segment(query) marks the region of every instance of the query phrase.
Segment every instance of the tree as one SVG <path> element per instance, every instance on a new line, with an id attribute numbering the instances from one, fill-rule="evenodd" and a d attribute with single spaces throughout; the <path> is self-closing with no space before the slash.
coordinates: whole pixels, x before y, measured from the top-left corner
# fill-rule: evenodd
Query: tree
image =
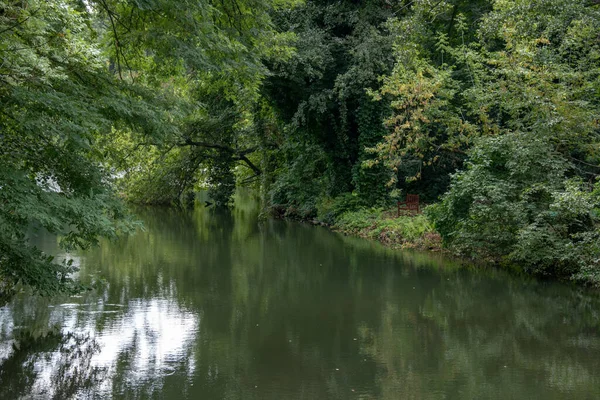
<path id="1" fill-rule="evenodd" d="M 597 149 L 600 142 L 598 87 L 600 72 L 597 61 L 600 48 L 597 35 L 600 25 L 599 8 L 580 2 L 522 0 L 517 2 L 497 2 L 494 10 L 484 20 L 480 28 L 481 46 L 486 73 L 480 75 L 465 97 L 469 99 L 472 121 L 478 125 L 483 136 L 470 151 L 466 170 L 453 175 L 451 189 L 430 212 L 445 242 L 467 254 L 518 265 L 533 273 L 599 282 L 600 237 L 598 227 L 598 177 L 600 161 Z"/>
<path id="2" fill-rule="evenodd" d="M 370 92 L 374 99 L 388 103 L 391 113 L 383 120 L 388 130 L 381 141 L 370 146 L 368 151 L 376 156 L 365 163 L 370 167 L 385 167 L 389 189 L 418 192 L 428 200 L 433 201 L 447 189 L 449 182 L 449 174 L 460 168 L 473 138 L 480 135 L 479 126 L 467 117 L 464 94 L 477 84 L 477 70 L 481 68 L 481 60 L 476 45 L 478 20 L 490 10 L 491 1 L 433 1 L 424 0 L 411 2 L 402 8 L 397 17 L 389 20 L 388 25 L 394 39 L 394 67 L 390 73 L 383 77 L 381 87 Z"/>
<path id="3" fill-rule="evenodd" d="M 59 264 L 30 244 L 27 232 L 29 228 L 44 229 L 60 235 L 64 248 L 83 247 L 95 242 L 98 236 L 112 237 L 132 226 L 126 218 L 122 205 L 113 197 L 110 172 L 94 144 L 96 138 L 121 121 L 127 121 L 149 132 L 156 132 L 163 128 L 155 121 L 163 119 L 165 113 L 142 100 L 149 97 L 147 92 L 138 87 L 128 87 L 132 95 L 106 70 L 99 49 L 92 40 L 93 32 L 88 28 L 89 16 L 72 3 L 39 1 L 1 2 L 0 7 L 0 53 L 3 59 L 0 71 L 1 134 L 0 139 L 0 275 L 3 291 L 10 291 L 18 282 L 31 286 L 46 294 L 75 288 L 69 274 L 74 270 L 69 261 Z"/>
<path id="4" fill-rule="evenodd" d="M 252 176 L 243 176 L 247 180 L 252 180 L 263 173 L 256 159 L 250 155 L 266 147 L 261 133 L 254 126 L 254 111 L 259 100 L 259 88 L 267 72 L 264 61 L 278 62 L 288 58 L 291 52 L 289 44 L 294 34 L 274 30 L 269 16 L 277 9 L 285 7 L 294 8 L 294 2 L 240 1 L 209 2 L 152 0 L 148 2 L 100 0 L 95 2 L 99 11 L 110 23 L 106 39 L 113 43 L 109 47 L 119 75 L 132 81 L 142 82 L 159 90 L 169 87 L 181 101 L 178 110 L 181 115 L 174 121 L 176 132 L 153 141 L 131 134 L 124 140 L 118 140 L 123 135 L 117 131 L 115 139 L 108 142 L 117 156 L 112 162 L 126 173 L 123 187 L 130 200 L 143 203 L 171 203 L 179 201 L 182 194 L 191 192 L 197 185 L 208 184 L 218 204 L 226 205 L 230 202 L 235 182 L 233 172 L 237 164 L 245 166 Z"/>
<path id="5" fill-rule="evenodd" d="M 350 1 L 336 2 L 308 1 L 305 6 L 281 11 L 275 15 L 274 20 L 279 30 L 296 32 L 297 36 L 295 43 L 296 51 L 287 62 L 268 63 L 272 72 L 265 82 L 261 92 L 282 123 L 279 163 L 269 199 L 274 206 L 304 217 L 314 215 L 319 201 L 354 191 L 361 201 L 373 205 L 387 200 L 384 171 L 362 169 L 363 161 L 372 157 L 364 151 L 365 145 L 376 143 L 383 135 L 381 119 L 385 109 L 372 101 L 366 94 L 366 88 L 376 88 L 378 77 L 389 71 L 392 65 L 391 48 L 392 40 L 384 24 L 394 11 L 383 1 L 376 0 L 358 3 Z"/>
<path id="6" fill-rule="evenodd" d="M 219 92 L 238 105 L 254 98 L 265 70 L 261 63 L 263 57 L 285 51 L 271 27 L 267 11 L 275 4 L 267 2 L 222 2 L 219 8 L 209 2 L 152 0 L 146 2 L 105 0 L 83 2 L 74 0 L 0 1 L 0 105 L 0 282 L 7 293 L 20 282 L 46 294 L 76 289 L 70 276 L 74 269 L 68 260 L 60 264 L 34 247 L 29 240 L 28 229 L 45 229 L 58 235 L 65 249 L 90 246 L 100 236 L 113 237 L 134 227 L 116 195 L 115 179 L 128 167 L 133 170 L 153 160 L 137 157 L 138 165 L 128 164 L 131 150 L 144 151 L 150 146 L 162 157 L 169 148 L 196 147 L 202 150 L 182 150 L 167 167 L 182 179 L 172 186 L 189 188 L 190 174 L 197 166 L 190 161 L 209 151 L 231 154 L 230 160 L 240 160 L 252 166 L 246 152 L 233 147 L 240 139 L 221 137 L 211 144 L 201 140 L 208 131 L 194 128 L 211 119 L 196 93 L 205 93 L 202 86 L 210 83 L 213 93 Z M 227 121 L 230 126 L 240 121 Z"/>

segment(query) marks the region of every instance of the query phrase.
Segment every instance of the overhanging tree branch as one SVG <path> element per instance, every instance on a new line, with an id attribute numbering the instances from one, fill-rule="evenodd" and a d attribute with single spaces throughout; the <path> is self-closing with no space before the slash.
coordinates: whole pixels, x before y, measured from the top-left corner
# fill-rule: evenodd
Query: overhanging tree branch
<path id="1" fill-rule="evenodd" d="M 257 176 L 260 175 L 261 175 L 262 171 L 256 166 L 244 155 L 239 155 L 241 156 L 234 157 L 234 161 L 235 160 L 243 161 L 249 168 L 253 170 L 253 171 Z"/>
<path id="2" fill-rule="evenodd" d="M 183 147 L 188 146 L 204 147 L 205 148 L 216 149 L 228 153 L 232 155 L 232 159 L 236 161 L 241 161 L 245 163 L 256 175 L 260 175 L 262 173 L 261 169 L 256 166 L 252 161 L 248 159 L 247 154 L 251 154 L 260 148 L 256 146 L 250 148 L 241 150 L 230 147 L 224 145 L 200 141 L 195 141 L 188 138 L 182 143 L 177 143 L 177 146 Z"/>

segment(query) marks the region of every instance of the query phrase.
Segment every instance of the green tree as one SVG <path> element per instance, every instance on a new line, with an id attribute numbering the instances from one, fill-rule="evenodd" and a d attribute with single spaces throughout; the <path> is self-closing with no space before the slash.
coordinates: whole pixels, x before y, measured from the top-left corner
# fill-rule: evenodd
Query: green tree
<path id="1" fill-rule="evenodd" d="M 151 140 L 134 135 L 123 141 L 112 140 L 108 143 L 118 155 L 113 162 L 126 172 L 123 187 L 130 200 L 145 203 L 171 203 L 180 201 L 182 193 L 190 193 L 197 185 L 208 185 L 218 205 L 230 203 L 234 182 L 234 172 L 238 164 L 244 165 L 247 172 L 240 172 L 241 181 L 262 175 L 258 156 L 252 154 L 270 145 L 262 140 L 264 135 L 255 125 L 254 111 L 259 101 L 259 88 L 267 72 L 264 62 L 280 62 L 291 55 L 289 43 L 294 35 L 288 32 L 276 32 L 269 16 L 279 8 L 294 8 L 294 2 L 246 1 L 203 2 L 191 1 L 177 2 L 161 0 L 153 0 L 148 2 L 100 0 L 96 2 L 98 11 L 110 22 L 106 37 L 107 46 L 118 74 L 127 80 L 141 82 L 162 91 L 166 86 L 182 100 L 178 110 L 181 115 L 172 122 L 178 129 L 172 134 Z M 123 134 L 116 131 L 115 136 L 119 138 Z"/>
<path id="2" fill-rule="evenodd" d="M 211 172 L 229 174 L 233 162 L 241 161 L 250 167 L 254 166 L 247 156 L 251 149 L 235 147 L 247 142 L 248 122 L 247 103 L 256 101 L 259 85 L 266 71 L 262 63 L 263 58 L 285 57 L 288 51 L 286 34 L 278 35 L 271 27 L 269 9 L 291 4 L 284 2 L 223 2 L 217 7 L 208 2 L 152 0 L 143 2 L 133 1 L 99 0 L 84 2 L 73 0 L 0 1 L 0 104 L 0 279 L 2 290 L 8 292 L 20 282 L 46 294 L 76 289 L 70 277 L 73 268 L 67 260 L 61 265 L 31 245 L 27 233 L 28 229 L 45 229 L 60 236 L 65 248 L 87 247 L 101 236 L 113 237 L 134 227 L 116 194 L 115 178 L 126 174 L 120 190 L 132 188 L 129 198 L 147 192 L 137 178 L 148 169 L 148 185 L 171 201 L 197 181 L 198 159 L 214 163 Z M 230 102 L 237 118 L 226 122 L 219 132 L 212 131 L 213 115 Z M 215 159 L 227 159 L 228 163 L 216 167 Z M 224 133 L 211 142 L 205 140 L 220 132 Z M 232 116 L 224 113 L 216 121 Z"/>
<path id="3" fill-rule="evenodd" d="M 153 134 L 161 134 L 164 127 L 155 122 L 164 118 L 164 111 L 143 100 L 150 98 L 150 93 L 138 87 L 125 87 L 107 71 L 99 48 L 93 39 L 94 32 L 88 28 L 89 15 L 74 3 L 32 0 L 23 2 L 0 2 L 0 54 L 2 58 L 0 69 L 0 124 L 0 279 L 3 291 L 9 291 L 19 282 L 36 288 L 44 294 L 74 288 L 69 274 L 74 270 L 68 262 L 57 263 L 31 245 L 26 234 L 28 228 L 42 228 L 60 235 L 65 248 L 84 247 L 94 242 L 98 236 L 112 237 L 130 228 L 121 204 L 115 199 L 111 183 L 111 171 L 102 161 L 102 155 L 94 145 L 97 137 L 118 123 L 125 123 Z"/>
<path id="4" fill-rule="evenodd" d="M 592 190 L 599 171 L 598 145 L 600 141 L 600 130 L 597 122 L 600 115 L 599 93 L 600 69 L 597 62 L 600 48 L 596 33 L 600 30 L 600 17 L 598 5 L 577 2 L 524 0 L 516 2 L 497 1 L 493 12 L 486 16 L 479 30 L 481 51 L 487 73 L 478 75 L 476 84 L 464 95 L 469 101 L 471 118 L 484 136 L 470 152 L 467 170 L 455 175 L 450 189 L 441 203 L 431 210 L 431 214 L 446 243 L 470 255 L 486 257 L 522 266 L 529 272 L 599 282 L 598 196 Z"/>
<path id="5" fill-rule="evenodd" d="M 411 2 L 386 23 L 394 39 L 395 66 L 390 73 L 383 77 L 381 87 L 371 93 L 375 100 L 387 100 L 391 114 L 384 119 L 387 131 L 382 140 L 369 146 L 369 151 L 377 157 L 365 162 L 366 166 L 385 167 L 389 189 L 418 192 L 427 199 L 434 200 L 448 188 L 449 174 L 461 167 L 465 157 L 464 152 L 470 147 L 473 137 L 480 136 L 480 129 L 468 116 L 464 94 L 477 84 L 477 72 L 481 67 L 481 59 L 476 46 L 478 20 L 490 10 L 491 1 L 443 1 L 435 2 L 425 0 Z"/>
<path id="6" fill-rule="evenodd" d="M 284 125 L 282 132 L 281 155 L 271 193 L 271 204 L 301 216 L 314 215 L 320 199 L 335 197 L 354 190 L 362 202 L 372 204 L 384 200 L 387 194 L 381 187 L 385 184 L 385 174 L 377 170 L 362 170 L 362 162 L 372 156 L 364 152 L 364 145 L 379 141 L 383 134 L 382 123 L 383 109 L 366 95 L 365 89 L 378 87 L 378 77 L 390 70 L 393 60 L 391 50 L 392 40 L 384 24 L 394 11 L 385 1 L 376 0 L 361 3 L 353 2 L 309 1 L 302 7 L 291 10 L 282 10 L 273 18 L 279 30 L 296 32 L 297 36 L 295 43 L 296 51 L 290 59 L 282 63 L 268 64 L 272 71 L 261 91 Z"/>

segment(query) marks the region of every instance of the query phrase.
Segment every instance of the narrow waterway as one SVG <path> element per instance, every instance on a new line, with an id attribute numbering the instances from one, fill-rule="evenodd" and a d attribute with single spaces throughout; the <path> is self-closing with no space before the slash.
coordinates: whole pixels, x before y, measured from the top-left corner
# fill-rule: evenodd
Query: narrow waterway
<path id="1" fill-rule="evenodd" d="M 258 220 L 256 209 L 249 199 L 238 198 L 236 210 L 229 212 L 200 207 L 192 211 L 154 208 L 137 211 L 146 229 L 116 242 L 103 241 L 99 247 L 72 255 L 81 268 L 80 277 L 84 282 L 100 281 L 100 289 L 79 296 L 49 300 L 22 295 L 0 309 L 0 399 L 36 398 L 45 399 L 308 399 L 600 399 L 600 295 L 562 284 L 524 280 L 500 272 L 460 268 L 449 261 L 431 256 L 387 250 L 375 243 L 351 238 L 300 223 Z M 57 238 L 41 235 L 35 240 L 49 253 L 57 252 Z"/>

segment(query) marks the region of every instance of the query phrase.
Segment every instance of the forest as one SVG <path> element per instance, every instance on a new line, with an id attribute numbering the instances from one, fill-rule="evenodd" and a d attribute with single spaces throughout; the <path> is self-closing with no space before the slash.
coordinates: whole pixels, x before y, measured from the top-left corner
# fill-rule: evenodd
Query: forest
<path id="1" fill-rule="evenodd" d="M 259 193 L 264 215 L 313 221 L 347 232 L 364 232 L 383 241 L 415 242 L 540 277 L 568 280 L 591 286 L 600 284 L 600 0 L 0 0 L 0 293 L 10 293 L 23 284 L 42 294 L 79 291 L 81 287 L 72 277 L 77 266 L 45 254 L 29 241 L 31 230 L 44 229 L 59 236 L 64 249 L 87 248 L 103 237 L 117 238 L 141 227 L 128 210 L 128 204 L 187 206 L 199 190 L 207 189 L 214 207 L 230 207 L 236 188 L 247 187 Z M 418 194 L 426 206 L 422 215 L 389 218 L 389 211 L 409 193 Z"/>

